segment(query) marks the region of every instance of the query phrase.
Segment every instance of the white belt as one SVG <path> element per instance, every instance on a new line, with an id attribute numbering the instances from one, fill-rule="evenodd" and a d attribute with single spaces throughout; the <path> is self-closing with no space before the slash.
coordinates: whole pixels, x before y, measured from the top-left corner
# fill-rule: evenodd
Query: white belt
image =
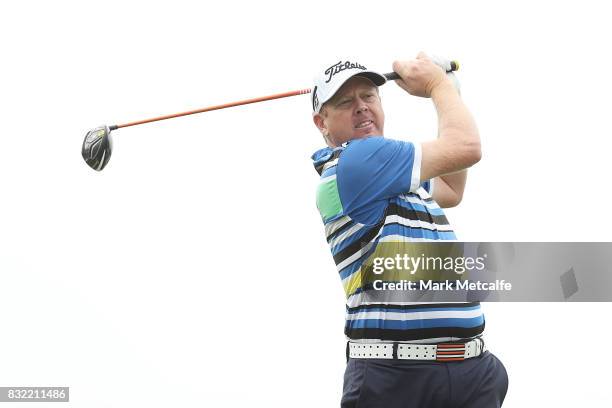
<path id="1" fill-rule="evenodd" d="M 348 356 L 351 358 L 362 359 L 393 359 L 416 360 L 425 360 L 446 362 L 447 361 L 460 361 L 465 359 L 479 356 L 487 350 L 481 337 L 465 343 L 443 343 L 431 345 L 423 344 L 393 343 L 357 343 L 349 342 Z"/>

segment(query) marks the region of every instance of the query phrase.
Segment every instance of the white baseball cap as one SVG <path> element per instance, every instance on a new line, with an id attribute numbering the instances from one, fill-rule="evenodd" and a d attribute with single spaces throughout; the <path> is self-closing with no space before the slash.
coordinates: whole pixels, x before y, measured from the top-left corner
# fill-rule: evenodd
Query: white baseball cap
<path id="1" fill-rule="evenodd" d="M 334 95 L 346 81 L 355 76 L 362 76 L 368 78 L 377 86 L 385 84 L 387 80 L 385 76 L 377 72 L 368 69 L 364 66 L 357 62 L 345 60 L 340 61 L 328 67 L 315 77 L 314 85 L 311 98 L 312 106 L 314 112 L 319 113 L 322 105 L 334 96 Z"/>

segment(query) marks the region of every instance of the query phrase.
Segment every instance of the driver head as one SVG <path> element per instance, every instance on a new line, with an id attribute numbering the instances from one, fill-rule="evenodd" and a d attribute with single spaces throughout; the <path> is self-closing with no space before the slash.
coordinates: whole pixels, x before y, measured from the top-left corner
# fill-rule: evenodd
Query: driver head
<path id="1" fill-rule="evenodd" d="M 110 135 L 110 130 L 108 126 L 100 126 L 88 132 L 85 137 L 82 148 L 82 155 L 86 163 L 93 169 L 100 172 L 106 165 L 111 157 L 112 149 L 112 141 Z"/>

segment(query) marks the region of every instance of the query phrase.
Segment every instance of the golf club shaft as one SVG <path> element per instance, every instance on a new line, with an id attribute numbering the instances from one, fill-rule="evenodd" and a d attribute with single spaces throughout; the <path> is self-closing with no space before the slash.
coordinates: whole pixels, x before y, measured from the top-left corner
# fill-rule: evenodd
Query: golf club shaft
<path id="1" fill-rule="evenodd" d="M 109 130 L 113 130 L 158 121 L 179 117 L 216 110 L 265 101 L 310 93 L 312 89 L 302 89 L 299 90 L 276 94 L 255 98 L 232 102 L 184 112 L 161 116 L 143 120 L 125 123 L 126 124 L 115 125 L 109 126 Z M 400 79 L 400 76 L 394 72 L 384 74 L 388 81 Z M 458 68 L 458 63 L 451 61 L 451 71 L 456 71 Z"/>
<path id="2" fill-rule="evenodd" d="M 299 95 L 310 93 L 312 89 L 301 89 L 303 90 L 298 90 L 255 98 L 232 102 L 184 112 L 173 114 L 137 121 L 127 123 L 119 125 L 109 126 L 110 130 L 138 125 L 158 121 L 179 117 L 200 113 L 232 107 L 276 99 Z"/>

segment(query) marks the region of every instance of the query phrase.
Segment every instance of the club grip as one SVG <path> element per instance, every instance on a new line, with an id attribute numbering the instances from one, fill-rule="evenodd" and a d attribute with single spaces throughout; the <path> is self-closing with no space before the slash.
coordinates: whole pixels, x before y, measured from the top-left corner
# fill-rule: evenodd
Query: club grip
<path id="1" fill-rule="evenodd" d="M 395 72 L 385 73 L 384 75 L 388 81 L 397 80 L 402 78 Z M 459 67 L 459 63 L 456 61 L 452 61 L 450 62 L 451 68 L 451 70 L 446 72 L 458 71 Z"/>
<path id="2" fill-rule="evenodd" d="M 389 73 L 383 74 L 387 80 L 388 81 L 396 80 L 400 79 L 400 76 L 395 72 L 391 72 Z"/>

